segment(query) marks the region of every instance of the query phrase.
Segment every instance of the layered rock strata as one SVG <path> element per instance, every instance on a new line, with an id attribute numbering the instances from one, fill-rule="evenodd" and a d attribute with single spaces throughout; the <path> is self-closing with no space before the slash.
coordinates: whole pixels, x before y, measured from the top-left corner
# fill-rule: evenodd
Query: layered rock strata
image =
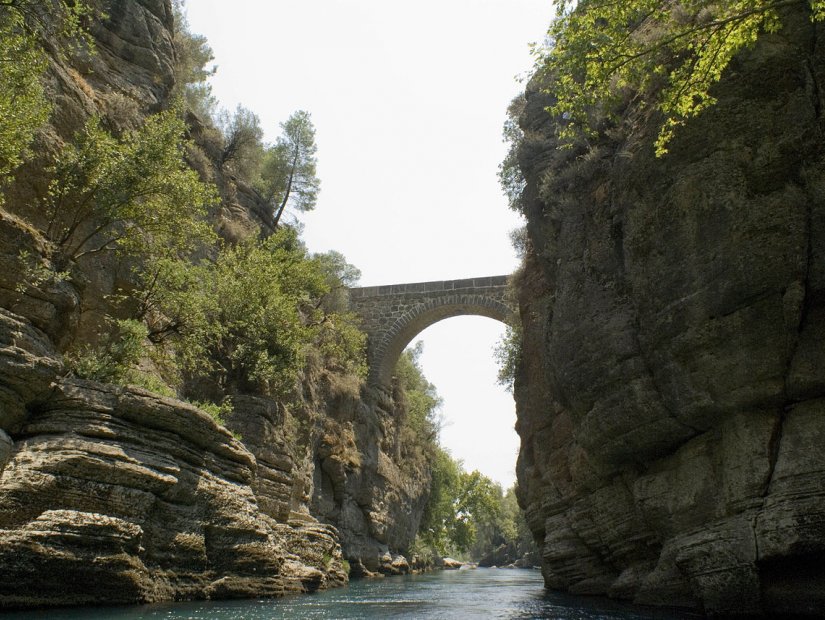
<path id="1" fill-rule="evenodd" d="M 260 507 L 256 490 L 260 488 L 256 458 L 235 438 L 205 413 L 189 405 L 135 388 L 122 388 L 57 377 L 60 361 L 51 355 L 44 336 L 10 313 L 0 310 L 0 382 L 25 406 L 26 416 L 2 436 L 0 483 L 0 606 L 145 602 L 179 599 L 272 596 L 312 590 L 346 582 L 336 530 L 311 519 L 275 519 Z M 44 380 L 51 371 L 53 381 Z"/>
<path id="2" fill-rule="evenodd" d="M 360 393 L 360 386 L 328 372 L 306 377 L 303 402 L 289 406 L 253 396 L 235 396 L 227 430 L 192 405 L 133 389 L 68 379 L 59 353 L 71 344 L 94 342 L 105 315 L 113 313 L 109 293 L 128 288 L 132 265 L 120 265 L 116 257 L 98 258 L 73 267 L 68 279 L 51 272 L 49 244 L 38 231 L 45 227 L 37 200 L 49 186 L 43 169 L 52 155 L 92 115 L 100 115 L 105 126 L 120 130 L 139 127 L 146 115 L 167 106 L 174 86 L 175 51 L 170 0 L 97 1 L 106 18 L 90 25 L 96 51 L 53 56 L 44 81 L 55 112 L 32 148 L 37 156 L 17 170 L 15 180 L 4 187 L 5 200 L 0 216 L 0 608 L 75 604 L 143 602 L 179 599 L 272 596 L 339 585 L 347 580 L 342 550 L 355 566 L 369 570 L 404 571 L 397 552 L 408 547 L 416 530 L 428 484 L 427 470 L 405 464 L 393 400 Z M 229 242 L 268 230 L 264 206 L 249 187 L 213 165 L 216 131 L 189 116 L 193 167 L 219 188 L 223 201 L 209 216 L 216 231 Z"/>
<path id="3" fill-rule="evenodd" d="M 521 451 L 518 466 L 520 496 L 535 536 L 541 541 L 546 585 L 579 593 L 607 594 L 646 603 L 695 607 L 710 613 L 821 614 L 825 606 L 825 250 L 825 166 L 822 113 L 825 72 L 822 24 L 813 25 L 802 5 L 786 15 L 788 27 L 776 35 L 763 35 L 755 47 L 736 58 L 715 90 L 719 103 L 680 129 L 665 158 L 654 158 L 651 145 L 657 130 L 651 119 L 631 108 L 624 113 L 630 124 L 589 144 L 558 151 L 554 121 L 544 110 L 553 100 L 533 83 L 527 93 L 519 160 L 527 180 L 524 202 L 532 248 L 520 286 L 524 349 L 516 390 Z"/>

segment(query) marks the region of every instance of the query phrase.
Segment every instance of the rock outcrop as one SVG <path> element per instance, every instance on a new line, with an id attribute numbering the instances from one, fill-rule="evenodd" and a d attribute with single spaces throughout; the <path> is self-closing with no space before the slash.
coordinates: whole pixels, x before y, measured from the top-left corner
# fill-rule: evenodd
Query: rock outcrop
<path id="1" fill-rule="evenodd" d="M 388 574 L 406 573 L 410 571 L 406 559 L 399 558 L 399 554 L 407 554 L 417 532 L 429 491 L 429 471 L 422 455 L 408 453 L 411 442 L 406 442 L 401 430 L 399 404 L 377 388 L 366 387 L 360 397 L 357 392 L 343 390 L 334 384 L 326 386 L 325 409 L 328 416 L 314 453 L 312 511 L 318 518 L 335 525 L 341 536 L 344 556 L 366 574 L 377 572 Z"/>
<path id="2" fill-rule="evenodd" d="M 26 417 L 3 436 L 0 478 L 0 606 L 134 602 L 204 598 L 282 595 L 346 582 L 336 530 L 309 517 L 301 520 L 273 518 L 258 505 L 260 487 L 256 460 L 243 444 L 205 413 L 188 404 L 134 388 L 121 388 L 59 377 L 60 361 L 50 350 L 45 335 L 4 311 L 0 311 L 0 357 L 17 362 L 0 367 L 0 383 L 25 406 Z"/>
<path id="3" fill-rule="evenodd" d="M 98 1 L 106 19 L 91 24 L 96 52 L 53 56 L 45 81 L 55 113 L 34 144 L 35 156 L 17 170 L 15 180 L 4 187 L 5 202 L 0 209 L 0 608 L 281 595 L 340 585 L 348 580 L 343 556 L 367 570 L 402 572 L 410 568 L 397 552 L 406 550 L 415 534 L 428 487 L 428 472 L 419 460 L 405 458 L 392 399 L 362 391 L 359 383 L 322 369 L 305 377 L 303 401 L 289 406 L 254 396 L 236 396 L 226 429 L 197 407 L 132 387 L 117 387 L 70 378 L 60 355 L 71 344 L 95 342 L 104 315 L 113 313 L 107 295 L 128 284 L 132 265 L 119 265 L 116 257 L 98 258 L 73 267 L 69 279 L 53 271 L 37 198 L 48 189 L 44 167 L 59 147 L 93 114 L 116 131 L 139 126 L 146 115 L 167 106 L 174 84 L 173 14 L 170 0 Z M 209 214 L 215 230 L 229 242 L 267 230 L 268 215 L 252 189 L 212 165 L 216 131 L 189 117 L 193 167 L 219 188 L 223 203 Z"/>
<path id="4" fill-rule="evenodd" d="M 756 46 L 737 57 L 714 92 L 720 102 L 680 130 L 666 158 L 653 157 L 654 124 L 628 110 L 638 126 L 568 150 L 558 150 L 552 119 L 544 109 L 552 100 L 533 83 L 527 91 L 519 160 L 528 184 L 523 198 L 531 249 L 520 285 L 524 359 L 516 381 L 518 431 L 522 439 L 518 468 L 520 498 L 535 536 L 541 541 L 546 585 L 578 593 L 607 594 L 643 603 L 697 607 L 709 613 L 821 614 L 825 606 L 825 322 L 825 162 L 822 109 L 825 102 L 825 33 L 801 5 L 786 15 L 788 26 L 778 34 L 762 36 Z"/>

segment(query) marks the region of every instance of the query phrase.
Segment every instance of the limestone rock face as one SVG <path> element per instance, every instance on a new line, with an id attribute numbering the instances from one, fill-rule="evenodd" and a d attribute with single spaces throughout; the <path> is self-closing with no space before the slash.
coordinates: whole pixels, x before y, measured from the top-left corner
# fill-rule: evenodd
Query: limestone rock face
<path id="1" fill-rule="evenodd" d="M 176 599 L 269 596 L 312 590 L 345 582 L 336 531 L 309 518 L 300 523 L 280 522 L 261 511 L 254 490 L 258 470 L 254 456 L 206 414 L 189 405 L 136 389 L 117 388 L 89 382 L 61 380 L 48 400 L 33 408 L 14 437 L 11 455 L 0 476 L 0 606 L 144 602 Z"/>
<path id="2" fill-rule="evenodd" d="M 397 553 L 406 550 L 414 537 L 428 489 L 429 475 L 418 460 L 407 458 L 391 401 L 354 389 L 325 385 L 316 377 L 306 377 L 306 400 L 290 410 L 282 404 L 251 396 L 237 396 L 228 425 L 237 438 L 196 407 L 138 390 L 69 379 L 60 354 L 70 346 L 96 342 L 113 308 L 110 293 L 129 289 L 134 263 L 104 254 L 67 267 L 69 274 L 55 272 L 38 197 L 48 189 L 46 167 L 59 148 L 92 115 L 101 115 L 104 125 L 120 131 L 139 127 L 147 115 L 167 106 L 174 83 L 173 11 L 170 0 L 95 0 L 107 17 L 90 25 L 96 52 L 53 56 L 44 79 L 55 111 L 31 149 L 35 154 L 5 187 L 0 219 L 0 608 L 210 598 L 275 596 L 345 584 L 344 555 L 355 565 L 402 573 L 410 567 Z M 271 214 L 251 187 L 214 166 L 222 141 L 216 130 L 189 115 L 190 165 L 218 187 L 223 203 L 209 214 L 216 232 L 230 242 L 269 230 Z"/>
<path id="3" fill-rule="evenodd" d="M 360 394 L 333 389 L 328 391 L 326 410 L 328 418 L 314 454 L 311 510 L 318 518 L 333 524 L 340 532 L 344 556 L 354 565 L 359 565 L 368 573 L 396 574 L 410 572 L 407 562 L 398 560 L 398 553 L 407 554 L 416 534 L 429 492 L 429 472 L 419 455 L 409 454 L 400 430 L 398 404 L 377 388 L 364 388 Z"/>
<path id="4" fill-rule="evenodd" d="M 788 27 L 779 34 L 762 37 L 756 47 L 737 58 L 716 90 L 719 103 L 680 130 L 665 158 L 655 159 L 651 147 L 657 128 L 644 122 L 616 137 L 557 151 L 553 119 L 543 110 L 552 100 L 534 84 L 528 88 L 519 161 L 528 182 L 524 201 L 532 250 L 520 285 L 525 354 L 515 388 L 522 446 L 518 466 L 520 498 L 535 536 L 543 542 L 543 572 L 548 586 L 580 593 L 607 594 L 646 603 L 697 607 L 712 613 L 820 613 L 825 607 L 825 429 L 825 165 L 822 116 L 825 69 L 822 25 L 813 25 L 804 10 L 788 15 Z"/>

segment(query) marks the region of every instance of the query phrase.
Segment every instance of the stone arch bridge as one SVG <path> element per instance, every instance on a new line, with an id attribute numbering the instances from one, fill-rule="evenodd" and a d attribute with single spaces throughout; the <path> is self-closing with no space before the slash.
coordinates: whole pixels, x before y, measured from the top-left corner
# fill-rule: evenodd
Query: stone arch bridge
<path id="1" fill-rule="evenodd" d="M 368 337 L 369 383 L 387 388 L 390 384 L 395 366 L 402 351 L 419 333 L 431 325 L 446 318 L 462 315 L 481 315 L 509 324 L 516 312 L 516 307 L 508 292 L 509 276 L 492 276 L 476 278 L 355 288 L 349 289 L 350 308 L 362 318 L 362 326 Z"/>

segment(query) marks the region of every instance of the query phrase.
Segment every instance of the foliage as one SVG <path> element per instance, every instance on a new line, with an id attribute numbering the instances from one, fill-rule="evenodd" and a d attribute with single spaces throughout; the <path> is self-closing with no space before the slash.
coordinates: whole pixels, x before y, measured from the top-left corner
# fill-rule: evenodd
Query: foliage
<path id="1" fill-rule="evenodd" d="M 89 39 L 81 25 L 83 18 L 91 12 L 85 2 L 62 0 L 6 0 L 0 4 L 0 120 L 0 186 L 27 155 L 27 149 L 37 130 L 48 118 L 51 106 L 46 97 L 40 79 L 48 64 L 46 40 L 66 42 L 72 40 L 77 44 L 89 44 Z"/>
<path id="2" fill-rule="evenodd" d="M 217 72 L 217 67 L 209 64 L 214 61 L 214 54 L 205 37 L 191 33 L 184 9 L 182 0 L 176 0 L 173 5 L 175 27 L 173 39 L 176 55 L 176 63 L 174 68 L 175 82 L 175 94 L 183 97 L 187 109 L 191 111 L 203 120 L 209 121 L 215 112 L 216 100 L 212 93 L 211 85 L 206 81 Z"/>
<path id="3" fill-rule="evenodd" d="M 315 130 L 308 112 L 300 110 L 291 115 L 288 120 L 281 124 L 282 133 L 272 147 L 268 148 L 265 155 L 259 188 L 261 195 L 273 207 L 273 222 L 277 227 L 287 207 L 291 209 L 303 212 L 312 210 L 315 206 L 321 183 L 316 175 L 316 157 Z"/>
<path id="4" fill-rule="evenodd" d="M 496 522 L 500 517 L 500 506 L 502 494 L 501 486 L 475 470 L 468 473 L 463 471 L 459 478 L 458 492 L 453 504 L 454 510 L 454 517 L 450 524 L 450 537 L 455 547 L 461 550 L 469 550 L 475 541 L 479 530 L 482 525 Z"/>
<path id="5" fill-rule="evenodd" d="M 151 264 L 140 287 L 140 315 L 149 327 L 149 337 L 158 349 L 168 351 L 171 365 L 190 376 L 210 377 L 226 392 L 256 392 L 284 397 L 291 391 L 305 363 L 308 349 L 318 351 L 324 365 L 363 375 L 365 371 L 364 351 L 365 337 L 357 328 L 354 317 L 345 311 L 326 311 L 322 300 L 330 292 L 329 273 L 319 261 L 309 257 L 293 230 L 284 227 L 265 240 L 250 240 L 221 250 L 214 261 L 191 262 L 166 257 Z"/>
<path id="6" fill-rule="evenodd" d="M 214 194 L 184 162 L 184 124 L 174 108 L 149 117 L 140 130 L 127 132 L 120 140 L 102 128 L 98 118 L 91 118 L 73 141 L 65 145 L 51 170 L 52 179 L 42 207 L 48 218 L 46 235 L 59 250 L 65 261 L 75 261 L 85 256 L 115 249 L 138 255 L 188 251 L 195 243 L 211 239 L 211 231 L 203 219 L 206 204 L 214 199 Z"/>
<path id="7" fill-rule="evenodd" d="M 523 139 L 524 135 L 519 125 L 519 117 L 523 111 L 526 99 L 521 95 L 513 100 L 508 108 L 508 114 L 503 129 L 503 141 L 509 145 L 507 154 L 499 166 L 498 173 L 499 183 L 511 209 L 517 212 L 521 212 L 521 198 L 526 182 L 518 162 L 518 149 Z"/>
<path id="8" fill-rule="evenodd" d="M 353 265 L 347 262 L 346 257 L 338 251 L 330 250 L 329 252 L 316 254 L 314 257 L 323 271 L 327 273 L 329 278 L 334 285 L 338 286 L 351 287 L 356 286 L 361 276 L 361 271 Z"/>
<path id="9" fill-rule="evenodd" d="M 618 105 L 629 92 L 642 93 L 644 100 L 653 99 L 663 119 L 655 145 L 658 156 L 666 153 L 668 144 L 678 127 L 716 102 L 711 89 L 736 54 L 753 45 L 761 33 L 777 32 L 782 27 L 781 8 L 802 4 L 802 0 L 629 0 L 620 2 L 600 0 L 554 0 L 558 14 L 548 33 L 549 45 L 535 51 L 540 71 L 552 79 L 551 90 L 558 100 L 549 111 L 570 121 L 561 131 L 561 139 L 571 142 L 579 132 L 594 134 L 594 111 L 613 119 Z M 813 20 L 825 19 L 825 0 L 808 0 Z"/>
<path id="10" fill-rule="evenodd" d="M 96 346 L 87 345 L 67 353 L 68 365 L 74 374 L 81 378 L 116 384 L 141 383 L 143 378 L 141 373 L 136 369 L 143 355 L 143 343 L 147 335 L 145 326 L 137 320 L 112 320 L 111 329 Z"/>
<path id="11" fill-rule="evenodd" d="M 442 555 L 451 553 L 468 551 L 473 547 L 479 530 L 500 520 L 502 495 L 500 486 L 476 470 L 469 472 L 463 471 L 461 462 L 455 460 L 440 446 L 436 451 L 431 463 L 432 474 L 429 500 L 419 528 L 419 536 L 422 542 Z"/>
<path id="12" fill-rule="evenodd" d="M 192 404 L 210 415 L 218 424 L 225 425 L 227 416 L 233 412 L 233 407 L 230 401 L 228 400 L 218 404 L 207 401 L 191 401 Z"/>
<path id="13" fill-rule="evenodd" d="M 448 452 L 439 446 L 430 462 L 431 468 L 431 478 L 429 499 L 421 520 L 418 533 L 422 541 L 442 555 L 448 554 L 453 545 L 451 534 L 451 528 L 455 515 L 454 505 L 457 494 L 461 469 L 460 463 L 451 458 Z"/>
<path id="14" fill-rule="evenodd" d="M 497 382 L 509 391 L 513 390 L 516 376 L 522 352 L 522 329 L 519 323 L 511 325 L 507 325 L 505 333 L 494 349 L 494 356 L 498 364 L 498 371 Z"/>
<path id="15" fill-rule="evenodd" d="M 218 118 L 218 124 L 224 139 L 219 162 L 220 169 L 228 169 L 233 173 L 246 179 L 256 179 L 260 174 L 264 156 L 263 133 L 258 116 L 245 107 L 238 105 L 233 115 L 223 111 Z"/>
<path id="16" fill-rule="evenodd" d="M 419 340 L 414 347 L 406 349 L 399 358 L 395 371 L 400 387 L 403 392 L 406 405 L 406 414 L 405 423 L 413 432 L 413 437 L 423 445 L 425 454 L 432 453 L 437 445 L 440 426 L 440 421 L 438 413 L 442 404 L 442 400 L 437 393 L 435 386 L 426 379 L 421 368 L 419 360 L 423 350 L 423 342 Z"/>

